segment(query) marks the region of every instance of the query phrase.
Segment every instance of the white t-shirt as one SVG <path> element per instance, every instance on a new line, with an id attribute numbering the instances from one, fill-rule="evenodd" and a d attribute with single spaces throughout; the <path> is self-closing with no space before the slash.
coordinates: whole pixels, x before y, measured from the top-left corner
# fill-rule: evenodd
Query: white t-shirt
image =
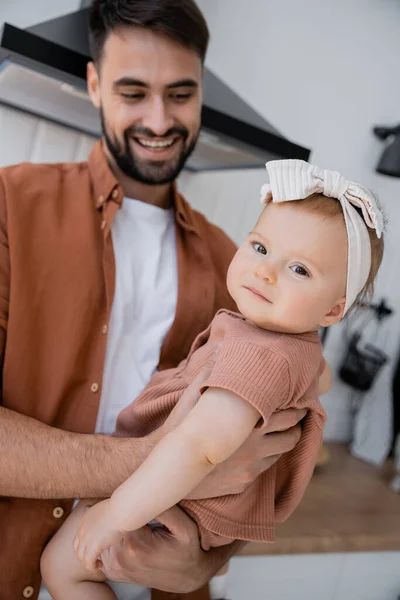
<path id="1" fill-rule="evenodd" d="M 174 320 L 177 302 L 178 285 L 174 214 L 172 209 L 166 210 L 132 199 L 125 199 L 112 224 L 112 235 L 116 264 L 116 286 L 109 326 L 102 393 L 96 431 L 108 434 L 114 432 L 117 415 L 140 394 L 151 378 L 158 365 L 162 343 Z"/>
<path id="2" fill-rule="evenodd" d="M 138 396 L 147 384 L 157 368 L 163 341 L 173 322 L 176 310 L 178 290 L 175 221 L 173 209 L 165 210 L 133 199 L 125 198 L 113 221 L 111 229 L 116 265 L 116 285 L 109 326 L 101 400 L 95 432 L 110 434 L 114 431 L 118 413 Z M 149 591 L 134 585 L 111 583 L 119 600 L 148 600 L 151 596 Z M 38 600 L 50 600 L 48 593 L 43 589 Z"/>

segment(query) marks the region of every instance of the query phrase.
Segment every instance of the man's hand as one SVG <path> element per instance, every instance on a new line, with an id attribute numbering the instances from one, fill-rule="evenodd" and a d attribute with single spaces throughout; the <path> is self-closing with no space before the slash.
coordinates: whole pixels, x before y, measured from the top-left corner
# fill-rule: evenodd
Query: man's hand
<path id="1" fill-rule="evenodd" d="M 301 434 L 301 427 L 298 422 L 307 414 L 305 410 L 289 409 L 273 414 L 265 428 L 254 429 L 244 444 L 227 460 L 216 467 L 190 495 L 190 499 L 199 499 L 241 493 L 263 472 L 271 467 L 279 458 L 283 454 L 293 449 L 299 441 Z"/>
<path id="2" fill-rule="evenodd" d="M 213 555 L 213 551 L 206 553 L 201 549 L 197 527 L 193 521 L 178 507 L 173 507 L 161 515 L 157 519 L 166 529 L 161 527 L 153 528 L 146 526 L 134 532 L 129 533 L 122 542 L 102 553 L 101 558 L 103 564 L 102 568 L 107 578 L 115 581 L 129 583 L 136 583 L 143 586 L 178 593 L 187 593 L 201 587 L 224 564 L 223 559 L 219 560 Z"/>

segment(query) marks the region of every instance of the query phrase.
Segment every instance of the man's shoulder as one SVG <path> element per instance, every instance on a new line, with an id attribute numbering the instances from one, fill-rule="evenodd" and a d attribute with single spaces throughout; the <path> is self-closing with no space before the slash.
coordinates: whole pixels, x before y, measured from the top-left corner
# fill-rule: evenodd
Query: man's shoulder
<path id="1" fill-rule="evenodd" d="M 221 255 L 230 261 L 237 250 L 237 246 L 224 230 L 219 227 L 208 220 L 205 215 L 190 207 L 191 214 L 196 228 L 203 237 L 206 240 L 212 254 L 217 253 Z"/>
<path id="2" fill-rule="evenodd" d="M 29 194 L 29 190 L 48 189 L 50 185 L 59 185 L 63 182 L 72 178 L 81 176 L 85 177 L 88 172 L 88 162 L 42 163 L 37 163 L 23 162 L 18 164 L 2 167 L 0 169 L 0 181 L 4 191 L 22 190 Z"/>

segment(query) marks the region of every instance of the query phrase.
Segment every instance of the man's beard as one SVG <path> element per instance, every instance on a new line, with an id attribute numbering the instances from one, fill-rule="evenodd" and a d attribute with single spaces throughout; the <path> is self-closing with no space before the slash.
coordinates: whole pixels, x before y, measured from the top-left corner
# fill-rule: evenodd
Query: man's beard
<path id="1" fill-rule="evenodd" d="M 145 137 L 149 139 L 160 136 L 155 136 L 151 130 L 145 128 L 133 127 L 126 129 L 123 136 L 124 140 L 123 145 L 118 141 L 114 135 L 113 140 L 107 130 L 103 110 L 100 109 L 101 124 L 104 137 L 109 151 L 116 164 L 123 173 L 129 177 L 141 183 L 149 185 L 161 185 L 173 182 L 182 170 L 186 162 L 194 150 L 199 134 L 199 130 L 188 147 L 184 147 L 189 136 L 188 130 L 184 127 L 173 127 L 164 134 L 164 138 L 172 137 L 170 135 L 178 135 L 182 140 L 182 151 L 175 157 L 167 161 L 154 161 L 141 159 L 137 157 L 131 147 L 130 140 L 134 137 Z"/>

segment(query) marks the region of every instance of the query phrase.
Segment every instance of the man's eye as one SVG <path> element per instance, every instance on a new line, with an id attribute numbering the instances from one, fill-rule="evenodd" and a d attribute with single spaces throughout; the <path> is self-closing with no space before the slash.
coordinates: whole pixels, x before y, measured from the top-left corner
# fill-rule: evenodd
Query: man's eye
<path id="1" fill-rule="evenodd" d="M 265 255 L 267 254 L 267 251 L 265 247 L 261 244 L 257 242 L 253 242 L 252 245 L 252 246 L 255 251 Z"/>
<path id="2" fill-rule="evenodd" d="M 188 93 L 176 93 L 171 95 L 171 98 L 178 101 L 185 101 L 191 98 L 192 96 L 192 94 Z"/>
<path id="3" fill-rule="evenodd" d="M 308 277 L 310 276 L 309 272 L 303 267 L 299 265 L 295 265 L 291 267 L 290 267 L 292 271 L 296 273 L 298 275 Z"/>
<path id="4" fill-rule="evenodd" d="M 121 96 L 126 99 L 132 100 L 136 100 L 144 98 L 144 94 L 142 93 L 121 93 Z"/>

